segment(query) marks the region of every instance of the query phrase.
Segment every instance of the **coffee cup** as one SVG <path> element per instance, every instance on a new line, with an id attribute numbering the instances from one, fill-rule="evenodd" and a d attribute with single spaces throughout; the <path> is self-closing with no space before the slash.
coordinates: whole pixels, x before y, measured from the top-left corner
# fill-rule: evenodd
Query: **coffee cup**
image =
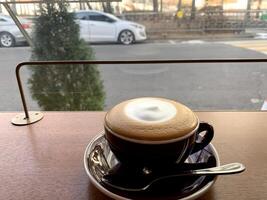
<path id="1" fill-rule="evenodd" d="M 193 111 L 181 103 L 169 99 L 150 97 L 144 97 L 142 98 L 131 99 L 118 104 L 108 111 L 104 119 L 105 137 L 109 145 L 111 150 L 119 161 L 119 162 L 129 164 L 129 166 L 137 165 L 149 167 L 158 166 L 176 163 L 178 165 L 183 163 L 189 155 L 202 149 L 209 144 L 213 137 L 213 127 L 207 123 L 201 122 Z M 199 133 L 203 133 L 200 138 Z"/>

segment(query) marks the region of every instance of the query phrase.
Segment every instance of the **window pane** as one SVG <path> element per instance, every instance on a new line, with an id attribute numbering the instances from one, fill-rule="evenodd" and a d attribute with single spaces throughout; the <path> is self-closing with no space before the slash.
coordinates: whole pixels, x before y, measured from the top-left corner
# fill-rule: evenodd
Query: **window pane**
<path id="1" fill-rule="evenodd" d="M 91 13 L 93 14 L 90 14 L 90 18 L 89 16 L 90 20 L 95 21 L 106 21 L 109 19 L 105 16 L 100 14 L 95 13 Z"/>
<path id="2" fill-rule="evenodd" d="M 79 13 L 74 13 L 75 18 L 81 20 L 88 20 L 89 18 L 87 13 L 81 13 L 83 12 Z"/>
<path id="3" fill-rule="evenodd" d="M 85 2 L 75 3 L 71 2 L 63 9 L 56 3 L 49 4 L 50 8 L 54 8 L 53 12 L 45 12 L 48 8 L 46 4 L 28 3 L 19 3 L 13 2 L 10 6 L 23 28 L 32 40 L 28 43 L 25 36 L 18 28 L 3 6 L 0 6 L 0 12 L 4 14 L 0 18 L 0 22 L 9 21 L 0 25 L 0 67 L 0 110 L 7 110 L 11 111 L 22 109 L 14 71 L 15 66 L 21 61 L 78 60 L 132 60 L 207 59 L 266 58 L 267 48 L 267 5 L 265 1 L 250 1 L 249 5 L 244 1 L 176 1 L 166 1 L 160 2 L 148 0 L 124 1 L 118 2 Z M 141 96 L 157 96 L 174 99 L 182 102 L 196 110 L 261 110 L 265 105 L 267 96 L 266 75 L 266 63 L 219 63 L 215 64 L 193 64 L 105 65 L 98 65 L 85 77 L 86 68 L 65 66 L 61 70 L 57 69 L 47 77 L 50 67 L 44 67 L 34 83 L 40 86 L 46 82 L 49 87 L 48 80 L 56 83 L 55 88 L 37 88 L 33 91 L 30 86 L 31 81 L 34 77 L 34 71 L 27 67 L 23 69 L 24 85 L 30 106 L 34 109 L 64 110 L 73 108 L 85 111 L 88 107 L 78 107 L 62 104 L 62 108 L 56 107 L 42 107 L 38 102 L 38 97 L 44 94 L 50 95 L 54 98 L 65 90 L 66 94 L 88 95 L 90 88 L 89 84 L 85 81 L 87 87 L 81 87 L 82 80 L 90 80 L 101 88 L 100 94 L 105 93 L 102 108 L 106 110 L 123 100 Z M 71 17 L 70 13 L 74 13 L 74 18 Z M 101 23 L 111 22 L 112 18 L 114 23 Z M 32 42 L 33 46 L 28 45 Z"/>
<path id="4" fill-rule="evenodd" d="M 267 94 L 267 86 L 265 79 L 267 72 L 267 64 L 250 63 L 245 65 L 241 63 L 214 63 L 212 64 L 133 64 L 104 64 L 98 65 L 100 76 L 103 82 L 105 97 L 105 103 L 103 109 L 107 110 L 122 101 L 129 99 L 146 96 L 164 97 L 181 102 L 195 110 L 260 110 Z M 97 102 L 102 100 L 97 94 L 98 86 L 90 82 L 90 65 L 67 65 L 23 66 L 21 73 L 26 96 L 30 107 L 35 110 L 94 110 L 94 106 L 98 107 L 89 100 L 92 96 L 100 98 Z M 105 46 L 103 48 L 110 49 Z"/>

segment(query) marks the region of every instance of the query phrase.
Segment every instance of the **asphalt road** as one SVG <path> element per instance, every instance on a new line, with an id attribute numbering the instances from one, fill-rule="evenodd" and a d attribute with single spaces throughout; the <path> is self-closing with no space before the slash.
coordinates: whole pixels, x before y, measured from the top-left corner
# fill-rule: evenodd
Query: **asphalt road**
<path id="1" fill-rule="evenodd" d="M 125 65 L 111 66 L 103 65 L 99 67 L 104 83 L 106 94 L 106 110 L 121 101 L 126 99 L 143 96 L 157 96 L 170 98 L 181 102 L 196 110 L 259 110 L 267 96 L 267 64 L 222 64 L 182 65 L 167 64 L 155 65 Z M 127 46 L 114 44 L 102 45 L 92 45 L 98 60 L 117 60 L 150 59 L 179 59 L 214 58 L 266 58 L 266 55 L 259 52 L 233 46 L 217 42 L 203 42 L 199 41 L 185 42 L 166 41 L 159 43 L 144 43 Z M 15 67 L 18 62 L 24 61 L 28 61 L 31 53 L 29 47 L 18 47 L 8 49 L 4 48 L 0 48 L 0 111 L 18 111 L 23 110 L 18 92 L 15 76 Z M 39 110 L 38 104 L 31 99 L 30 93 L 26 88 L 26 95 L 30 110 Z M 25 87 L 27 84 L 27 80 L 30 75 L 29 71 L 25 68 L 22 72 Z"/>

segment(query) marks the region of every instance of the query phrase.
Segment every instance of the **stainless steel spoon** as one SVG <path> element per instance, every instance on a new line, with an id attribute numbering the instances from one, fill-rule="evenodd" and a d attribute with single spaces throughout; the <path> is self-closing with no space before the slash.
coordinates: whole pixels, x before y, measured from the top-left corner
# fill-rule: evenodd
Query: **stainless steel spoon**
<path id="1" fill-rule="evenodd" d="M 104 184 L 112 188 L 124 191 L 135 192 L 139 192 L 147 190 L 154 184 L 157 182 L 167 179 L 172 178 L 176 178 L 187 176 L 195 176 L 216 175 L 227 175 L 239 173 L 243 172 L 245 170 L 245 166 L 243 164 L 239 163 L 232 163 L 224 165 L 210 168 L 209 168 L 194 170 L 185 171 L 170 175 L 163 176 L 150 180 L 149 179 L 147 183 L 141 184 L 143 185 L 139 187 L 123 186 L 116 185 L 103 176 L 102 179 L 103 184 Z"/>

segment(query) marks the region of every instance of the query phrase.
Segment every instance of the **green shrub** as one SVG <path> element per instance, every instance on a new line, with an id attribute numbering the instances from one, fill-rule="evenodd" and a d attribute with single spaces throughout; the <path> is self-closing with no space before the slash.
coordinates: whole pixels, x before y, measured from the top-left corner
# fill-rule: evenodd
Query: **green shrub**
<path id="1" fill-rule="evenodd" d="M 31 72 L 32 72 L 31 77 L 28 81 L 33 99 L 37 100 L 39 106 L 45 110 L 102 110 L 104 106 L 105 95 L 102 81 L 98 69 L 96 65 L 53 65 L 47 66 L 35 66 L 30 68 Z M 82 40 L 79 36 L 79 26 L 75 21 L 73 14 L 67 11 L 68 5 L 66 2 L 61 0 L 56 3 L 47 2 L 40 7 L 41 15 L 36 19 L 33 34 L 33 41 L 34 45 L 32 51 L 31 60 L 36 61 L 73 60 L 94 60 L 94 53 L 91 47 Z"/>

